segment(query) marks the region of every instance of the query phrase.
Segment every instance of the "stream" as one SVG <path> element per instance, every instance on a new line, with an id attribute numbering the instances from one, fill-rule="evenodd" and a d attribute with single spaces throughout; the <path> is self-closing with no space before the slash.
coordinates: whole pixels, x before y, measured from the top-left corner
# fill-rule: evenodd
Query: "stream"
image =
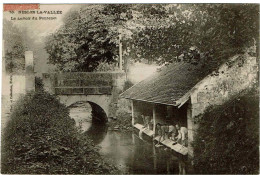
<path id="1" fill-rule="evenodd" d="M 187 169 L 184 162 L 180 156 L 176 155 L 172 152 L 161 147 L 156 149 L 153 142 L 141 140 L 135 132 L 130 132 L 122 133 L 124 132 L 110 130 L 106 124 L 92 123 L 91 110 L 91 106 L 87 103 L 77 104 L 77 105 L 70 109 L 70 116 L 75 119 L 77 125 L 81 125 L 83 131 L 87 135 L 92 139 L 94 143 L 100 147 L 100 154 L 110 163 L 115 165 L 119 169 L 121 173 L 126 174 L 185 174 Z"/>

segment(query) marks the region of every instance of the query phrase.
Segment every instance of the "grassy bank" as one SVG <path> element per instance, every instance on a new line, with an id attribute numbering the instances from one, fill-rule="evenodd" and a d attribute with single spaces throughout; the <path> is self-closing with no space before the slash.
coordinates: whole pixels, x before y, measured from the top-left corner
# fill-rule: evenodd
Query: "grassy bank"
<path id="1" fill-rule="evenodd" d="M 105 162 L 99 153 L 97 147 L 93 145 L 92 141 L 82 134 L 76 126 L 74 120 L 70 118 L 68 108 L 62 104 L 53 96 L 39 89 L 37 92 L 28 93 L 17 101 L 12 112 L 9 117 L 11 117 L 3 133 L 1 145 L 2 150 L 1 173 L 6 174 L 68 174 L 83 174 L 81 173 L 98 174 L 113 173 L 116 171 L 115 167 Z"/>

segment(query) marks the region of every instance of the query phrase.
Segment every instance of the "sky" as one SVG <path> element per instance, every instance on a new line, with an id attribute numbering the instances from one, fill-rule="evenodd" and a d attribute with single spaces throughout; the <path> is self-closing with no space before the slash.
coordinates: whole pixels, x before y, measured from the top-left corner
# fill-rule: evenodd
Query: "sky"
<path id="1" fill-rule="evenodd" d="M 52 33 L 59 28 L 62 24 L 62 20 L 65 14 L 72 8 L 78 6 L 75 4 L 40 4 L 40 9 L 36 10 L 39 11 L 62 11 L 62 14 L 55 14 L 57 15 L 51 14 L 19 14 L 16 10 L 14 14 L 13 14 L 8 11 L 5 11 L 3 15 L 4 18 L 11 21 L 16 25 L 19 27 L 26 28 L 28 33 L 29 32 L 32 36 L 32 37 L 37 39 L 38 38 L 39 40 L 48 35 Z M 11 17 L 38 17 L 38 20 L 11 20 Z M 39 20 L 39 17 L 57 17 L 57 19 L 55 20 Z"/>

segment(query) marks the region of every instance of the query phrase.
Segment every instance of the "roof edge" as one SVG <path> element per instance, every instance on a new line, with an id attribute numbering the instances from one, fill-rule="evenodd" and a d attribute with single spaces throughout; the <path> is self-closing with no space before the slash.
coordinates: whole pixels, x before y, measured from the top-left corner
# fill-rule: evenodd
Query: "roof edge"
<path id="1" fill-rule="evenodd" d="M 153 103 L 166 105 L 173 106 L 178 106 L 175 100 L 174 103 L 176 104 L 169 104 L 160 102 L 152 101 L 145 100 L 141 99 L 136 99 L 128 97 L 121 97 L 123 98 L 131 100 L 141 101 L 144 102 Z"/>

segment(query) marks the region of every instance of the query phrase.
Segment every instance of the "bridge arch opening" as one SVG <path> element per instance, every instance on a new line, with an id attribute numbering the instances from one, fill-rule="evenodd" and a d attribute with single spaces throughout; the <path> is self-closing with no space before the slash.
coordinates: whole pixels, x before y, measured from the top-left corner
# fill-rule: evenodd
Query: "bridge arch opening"
<path id="1" fill-rule="evenodd" d="M 106 113 L 100 106 L 95 103 L 88 101 L 88 102 L 90 105 L 92 109 L 91 116 L 92 114 L 92 122 L 95 123 L 106 123 L 108 122 L 108 118 Z"/>
<path id="2" fill-rule="evenodd" d="M 74 103 L 69 106 L 68 107 L 70 111 L 70 116 L 76 121 L 76 125 L 81 127 L 82 131 L 96 144 L 99 144 L 105 138 L 107 131 L 108 126 L 106 124 L 108 120 L 108 118 L 106 112 L 97 104 L 93 102 L 87 101 L 80 101 Z"/>
<path id="3" fill-rule="evenodd" d="M 79 120 L 80 123 L 81 121 L 87 118 L 89 122 L 90 120 L 89 116 L 90 118 L 91 116 L 91 122 L 94 123 L 104 124 L 108 122 L 108 118 L 106 113 L 104 109 L 102 107 L 95 103 L 90 101 L 78 101 L 68 106 L 68 109 L 69 107 L 71 113 L 77 113 L 74 115 L 72 114 L 72 117 L 76 119 L 74 120 Z"/>

